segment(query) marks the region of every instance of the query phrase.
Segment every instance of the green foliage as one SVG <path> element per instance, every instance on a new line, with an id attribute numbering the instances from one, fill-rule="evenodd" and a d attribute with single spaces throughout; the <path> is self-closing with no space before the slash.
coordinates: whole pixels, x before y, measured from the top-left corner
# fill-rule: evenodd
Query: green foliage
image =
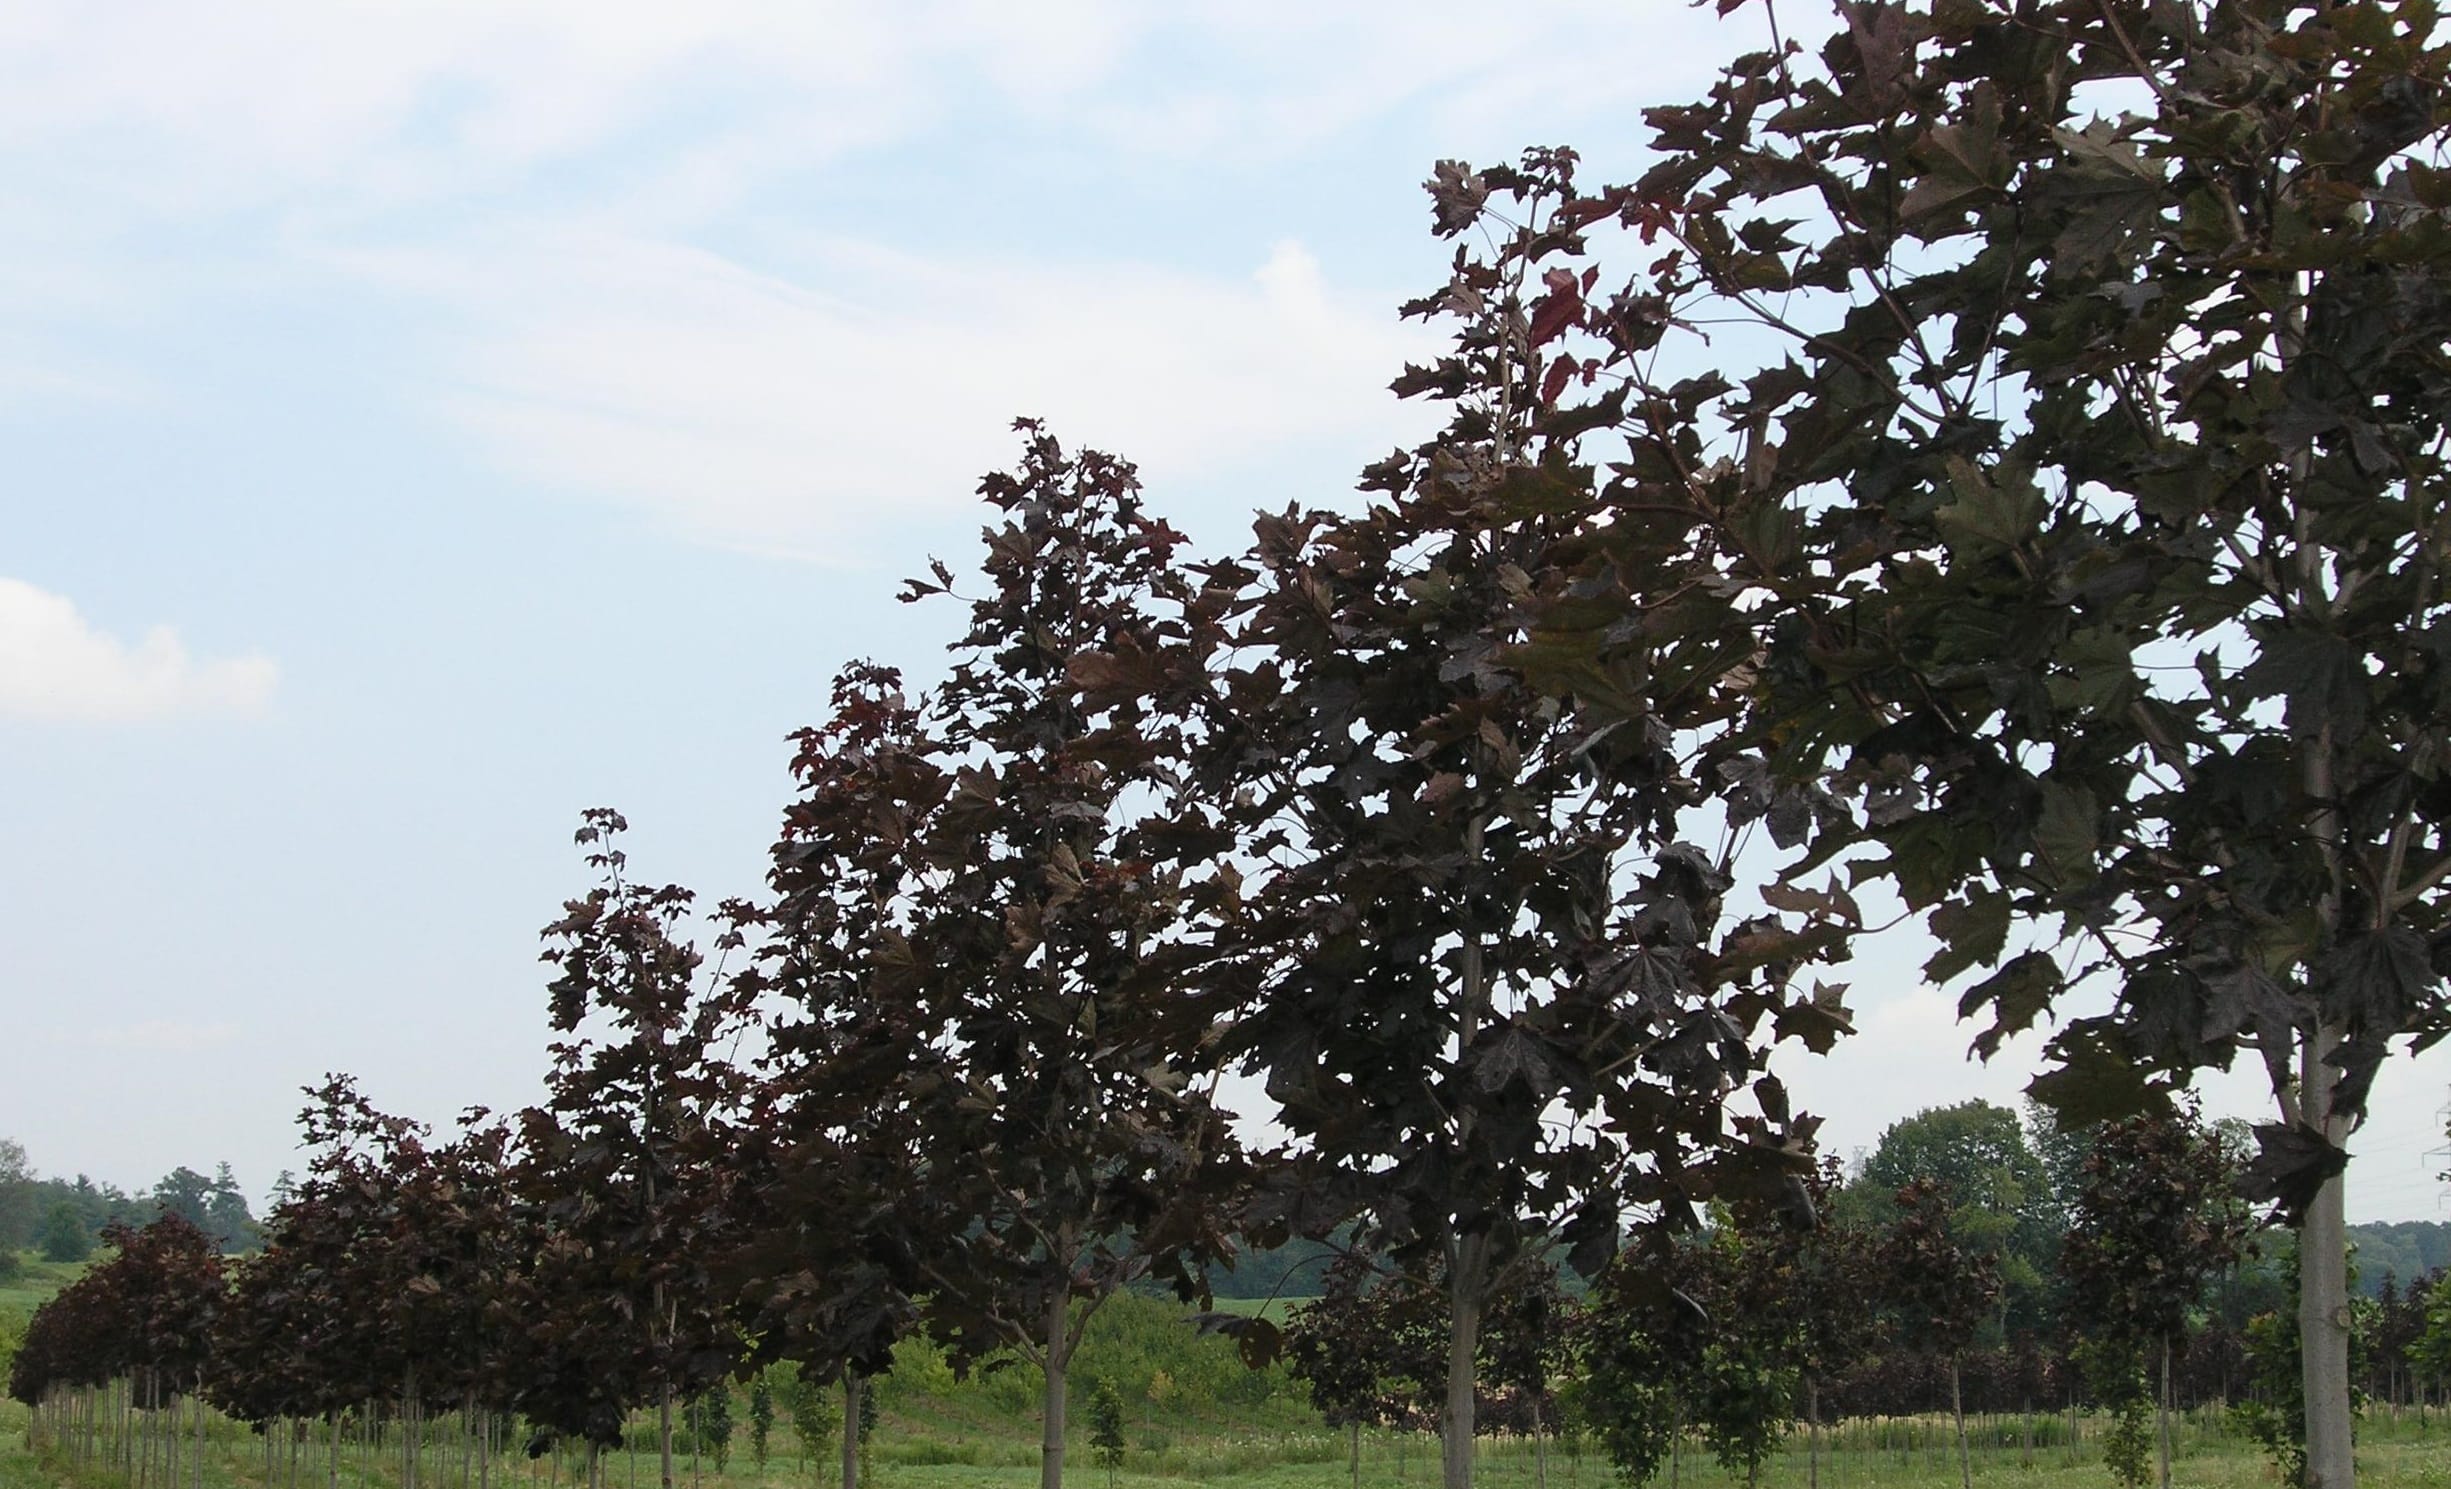
<path id="1" fill-rule="evenodd" d="M 1866 1159 L 1842 1208 L 1852 1216 L 1876 1225 L 1887 1221 L 1893 1194 L 1912 1181 L 1925 1180 L 1944 1186 L 1951 1204 L 1950 1229 L 1964 1247 L 1994 1256 L 2003 1294 L 2002 1321 L 2009 1332 L 2045 1330 L 2050 1323 L 2050 1277 L 2067 1220 L 2058 1189 L 2015 1111 L 1974 1099 L 1954 1106 L 1928 1108 L 1890 1125 Z M 1984 1330 L 1998 1333 L 1987 1317 Z"/>
<path id="2" fill-rule="evenodd" d="M 1694 1413 L 1704 1441 L 1723 1468 L 1751 1483 L 1756 1481 L 1793 1426 L 1802 1375 L 1789 1352 L 1751 1329 L 1737 1329 L 1732 1337 L 1706 1345 L 1695 1385 Z"/>
<path id="3" fill-rule="evenodd" d="M 793 1365 L 782 1369 L 777 1378 L 779 1403 L 787 1415 L 802 1458 L 823 1465 L 827 1449 L 841 1426 L 841 1414 L 834 1395 L 804 1367 Z"/>
<path id="4" fill-rule="evenodd" d="M 753 1463 L 762 1474 L 769 1460 L 771 1434 L 776 1421 L 776 1405 L 775 1394 L 768 1370 L 761 1370 L 752 1378 L 748 1411 L 750 1444 Z"/>
<path id="5" fill-rule="evenodd" d="M 2151 1476 L 2153 1394 L 2144 1354 L 2131 1336 L 2090 1339 L 2079 1346 L 2074 1356 L 2098 1408 L 2110 1414 L 2112 1424 L 2101 1440 L 2104 1462 L 2114 1479 L 2126 1489 L 2142 1489 Z"/>
<path id="6" fill-rule="evenodd" d="M 83 1261 L 92 1253 L 94 1234 L 76 1207 L 68 1201 L 59 1201 L 52 1206 L 44 1221 L 39 1242 L 44 1260 L 56 1263 L 75 1263 Z"/>
<path id="7" fill-rule="evenodd" d="M 1088 1420 L 1091 1431 L 1090 1440 L 1100 1465 L 1106 1470 L 1111 1485 L 1120 1468 L 1126 1446 L 1123 1399 L 1111 1381 L 1099 1376 L 1092 1382 L 1088 1395 Z"/>
<path id="8" fill-rule="evenodd" d="M 2245 1330 L 2248 1361 L 2256 1398 L 2233 1406 L 2233 1416 L 2243 1430 L 2262 1446 L 2287 1485 L 2304 1485 L 2308 1471 L 2307 1422 L 2300 1323 L 2295 1307 L 2285 1306 L 2253 1318 Z M 2363 1380 L 2375 1321 L 2371 1299 L 2353 1298 L 2350 1313 L 2350 1380 Z M 2295 1295 L 2298 1278 L 2298 1253 L 2294 1248 L 2283 1253 L 2281 1268 L 2290 1294 Z M 2362 1411 L 2365 1395 L 2353 1385 L 2350 1395 L 2352 1413 Z M 2353 1288 L 2359 1272 L 2353 1262 L 2348 1269 Z M 2418 1350 L 2422 1360 L 2426 1346 L 2421 1339 Z"/>
<path id="9" fill-rule="evenodd" d="M 225 1255 L 250 1250 L 261 1244 L 261 1233 L 228 1163 L 223 1162 L 211 1178 L 182 1164 L 158 1181 L 150 1197 L 158 1213 L 174 1214 L 205 1233 Z"/>
<path id="10" fill-rule="evenodd" d="M 2402 1221 L 2351 1225 L 2348 1231 L 2350 1243 L 2358 1258 L 2363 1289 L 2371 1294 L 2379 1290 L 2385 1277 L 2396 1277 L 2404 1287 L 2439 1269 L 2451 1268 L 2451 1221 Z"/>
<path id="11" fill-rule="evenodd" d="M 2245 1335 L 2256 1395 L 2233 1406 L 2232 1413 L 2240 1428 L 2263 1448 L 2285 1484 L 2297 1489 L 2307 1482 L 2305 1400 L 2297 1321 L 2294 1311 L 2285 1309 L 2257 1317 L 2249 1325 Z"/>
<path id="12" fill-rule="evenodd" d="M 697 1450 L 711 1455 L 719 1473 L 727 1466 L 731 1441 L 735 1432 L 731 1395 L 727 1386 L 719 1385 L 688 1398 L 684 1404 L 684 1427 L 691 1445 Z"/>
<path id="13" fill-rule="evenodd" d="M 1262 1413 L 1266 1419 L 1290 1421 L 1300 1394 L 1282 1362 L 1254 1371 L 1243 1362 L 1234 1340 L 1196 1328 L 1185 1306 L 1171 1299 L 1126 1293 L 1115 1297 L 1089 1322 L 1073 1364 L 1080 1376 L 1110 1381 L 1127 1402 L 1156 1402 L 1153 1386 L 1171 1415 L 1195 1419 Z M 992 1416 L 1025 1415 L 1038 1406 L 1036 1374 L 1001 1356 L 976 1363 L 958 1378 L 941 1347 L 915 1336 L 894 1347 L 891 1371 L 870 1380 L 868 1394 L 896 1414 L 946 1404 Z"/>
<path id="14" fill-rule="evenodd" d="M 1680 1335 L 1663 1299 L 1656 1321 L 1671 1328 L 1607 1327 L 1587 1331 L 1581 1339 L 1581 1372 L 1574 1395 L 1580 1416 L 1626 1483 L 1648 1484 L 1668 1462 L 1676 1437 L 1683 1429 L 1697 1373 L 1679 1347 Z M 1608 1295 L 1623 1286 L 1604 1279 L 1594 1296 Z"/>
<path id="15" fill-rule="evenodd" d="M 37 1180 L 22 1143 L 10 1138 L 0 1138 L 0 1252 L 12 1251 L 30 1243 L 40 1213 Z"/>

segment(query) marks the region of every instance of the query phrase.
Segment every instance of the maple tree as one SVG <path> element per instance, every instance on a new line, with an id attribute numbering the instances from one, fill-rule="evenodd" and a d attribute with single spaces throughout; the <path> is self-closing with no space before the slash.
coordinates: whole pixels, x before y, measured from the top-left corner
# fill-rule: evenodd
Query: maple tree
<path id="1" fill-rule="evenodd" d="M 1228 952 L 1211 976 L 1244 1010 L 1226 1037 L 1230 1052 L 1265 1081 L 1301 1153 L 1283 1188 L 1311 1230 L 1358 1215 L 1368 1245 L 1447 1294 L 1446 1400 L 1438 1413 L 1449 1489 L 1471 1478 L 1478 1329 L 1511 1264 L 1561 1238 L 1585 1275 L 1605 1266 L 1628 1212 L 1688 1228 L 1709 1195 L 1773 1186 L 1800 1202 L 1808 1132 L 1765 1065 L 1769 1043 L 1789 1035 L 1825 1048 L 1848 1024 L 1835 990 L 1801 984 L 1800 973 L 1840 945 L 1855 916 L 1844 896 L 1795 896 L 1749 915 L 1730 912 L 1737 844 L 1762 820 L 1786 843 L 1805 795 L 1775 792 L 1729 730 L 1752 683 L 1747 628 L 1727 595 L 1706 595 L 1719 556 L 1676 532 L 1646 542 L 1616 510 L 1617 487 L 1581 448 L 1591 423 L 1554 417 L 1544 349 L 1588 280 L 1566 289 L 1533 271 L 1572 232 L 1571 153 L 1529 156 L 1525 170 L 1466 179 L 1448 165 L 1431 184 L 1442 234 L 1467 234 L 1447 284 L 1406 311 L 1454 325 L 1449 351 L 1395 386 L 1453 404 L 1443 433 L 1364 472 L 1362 510 L 1297 509 L 1260 518 L 1248 557 L 1207 569 L 1210 588 L 1240 597 L 1207 634 L 1202 769 L 1251 873 L 1220 933 Z M 1591 581 L 1593 563 L 1685 608 L 1672 624 L 1627 626 L 1618 587 Z M 1598 665 L 1579 647 L 1601 634 L 1621 643 Z"/>
<path id="2" fill-rule="evenodd" d="M 78 1438 L 90 1462 L 103 1430 L 98 1392 L 115 1381 L 125 1382 L 113 1451 L 117 1464 L 140 1487 L 159 1475 L 169 1489 L 178 1489 L 182 1474 L 201 1486 L 204 1466 L 204 1390 L 213 1364 L 216 1323 L 226 1298 L 223 1260 L 214 1241 L 182 1216 L 167 1213 L 141 1229 L 114 1222 L 102 1237 L 115 1252 L 38 1308 L 10 1365 L 8 1393 L 38 1412 L 36 1425 L 61 1438 Z M 182 1462 L 182 1414 L 194 1436 Z"/>
<path id="3" fill-rule="evenodd" d="M 1183 732 L 1150 703 L 1158 688 L 1129 664 L 1176 645 L 1181 611 L 1197 598 L 1176 557 L 1182 536 L 1146 512 L 1131 466 L 1093 451 L 1071 452 L 1026 420 L 1020 465 L 981 482 L 992 514 L 978 595 L 943 682 L 914 706 L 889 671 L 856 667 L 837 685 L 834 720 L 801 736 L 801 799 L 787 811 L 750 996 L 781 995 L 800 1009 L 777 1033 L 777 1106 L 801 1147 L 793 1165 L 820 1165 L 850 1190 L 859 1266 L 794 1308 L 854 1352 L 881 1337 L 875 1325 L 907 1299 L 959 1369 L 1011 1350 L 1043 1375 L 1042 1482 L 1061 1485 L 1069 1365 L 1093 1312 L 1126 1283 L 1153 1276 L 1187 1297 L 1206 1296 L 1205 1267 L 1225 1259 L 1239 1159 L 1224 1114 L 1213 1105 L 1212 1010 L 1187 975 L 1207 953 L 1186 919 L 1232 868 L 1191 847 Z M 941 562 L 905 599 L 946 593 L 955 577 Z"/>
<path id="4" fill-rule="evenodd" d="M 2068 1314 L 2092 1346 L 2096 1397 L 2120 1412 L 2133 1437 L 2141 1427 L 2146 1377 L 2158 1366 L 2159 1388 L 2151 1392 L 2160 1421 L 2160 1479 L 2170 1483 L 2169 1411 L 2172 1355 L 2183 1343 L 2189 1316 L 2214 1277 L 2235 1267 L 2247 1252 L 2254 1224 L 2234 1192 L 2234 1171 L 2216 1136 L 2183 1113 L 2108 1122 L 2094 1136 L 2059 1265 L 2070 1283 Z M 2130 1451 L 2121 1478 L 2132 1485 L 2143 1482 L 2142 1452 Z"/>
<path id="5" fill-rule="evenodd" d="M 1631 184 L 1579 190 L 1539 151 L 1521 169 L 1441 171 L 1448 219 L 1470 221 L 1491 194 L 1538 187 L 1559 227 L 1524 254 L 1547 288 L 1526 335 L 1554 346 L 1537 380 L 1541 420 L 1621 440 L 1612 510 L 1538 660 L 1543 676 L 1595 678 L 1664 635 L 1723 637 L 1754 672 L 1744 727 L 1770 789 L 1800 793 L 1786 896 L 1831 863 L 1894 891 L 1941 943 L 1926 975 L 1964 986 L 1983 1054 L 2053 1010 L 2062 1016 L 2037 1095 L 2078 1121 L 2130 1113 L 2244 1054 L 2268 1071 L 2277 1107 L 2250 1175 L 2302 1233 L 2310 1474 L 2327 1489 L 2350 1484 L 2342 1147 L 2392 1041 L 2444 1033 L 2446 623 L 2443 476 L 2451 184 L 2435 164 L 2448 115 L 2434 7 L 2419 0 L 1920 0 L 1852 5 L 1817 52 L 1785 39 L 1766 0 L 1771 45 L 1733 61 L 1704 99 L 1647 111 L 1657 162 Z M 1717 553 L 1711 572 L 1666 592 L 1631 558 L 1678 540 Z M 1634 273 L 1600 293 L 1595 235 L 1611 226 L 1641 240 Z M 2061 993 L 2099 981 L 2114 1006 L 2070 1014 Z M 1612 624 L 1572 624 L 1613 594 Z"/>
<path id="6" fill-rule="evenodd" d="M 713 1263 L 734 1235 L 724 1119 L 742 1084 L 726 1055 L 739 1015 L 736 1002 L 695 987 L 703 957 L 679 933 L 694 897 L 679 886 L 646 887 L 630 880 L 618 836 L 628 825 L 616 811 L 587 811 L 576 837 L 603 880 L 546 929 L 550 1023 L 557 1033 L 546 1103 L 520 1113 L 521 1186 L 542 1227 L 534 1283 L 561 1306 L 548 1342 L 558 1391 L 533 1391 L 539 1417 L 594 1444 L 614 1440 L 628 1405 L 651 1400 L 657 1407 L 660 1483 L 672 1489 L 673 1402 L 729 1375 L 740 1345 Z"/>
<path id="7" fill-rule="evenodd" d="M 1887 1294 L 1901 1333 L 1945 1361 L 1964 1486 L 1971 1489 L 1971 1456 L 1967 1439 L 1962 1383 L 1962 1355 L 1997 1302 L 2000 1290 L 1997 1251 L 1977 1250 L 1956 1232 L 1954 1204 L 1947 1186 L 1920 1178 L 1900 1188 L 1893 1198 L 1899 1213 L 1879 1244 L 1879 1265 L 1888 1282 Z"/>

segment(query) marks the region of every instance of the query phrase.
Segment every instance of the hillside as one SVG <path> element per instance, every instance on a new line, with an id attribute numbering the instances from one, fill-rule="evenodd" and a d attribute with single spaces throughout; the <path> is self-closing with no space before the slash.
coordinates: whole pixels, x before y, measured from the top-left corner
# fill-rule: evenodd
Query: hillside
<path id="1" fill-rule="evenodd" d="M 2359 1289 L 2369 1296 L 2379 1293 L 2386 1275 L 2394 1277 L 2404 1285 L 2437 1269 L 2451 1267 L 2451 1221 L 2406 1221 L 2348 1227 L 2349 1238 L 2354 1247 Z"/>

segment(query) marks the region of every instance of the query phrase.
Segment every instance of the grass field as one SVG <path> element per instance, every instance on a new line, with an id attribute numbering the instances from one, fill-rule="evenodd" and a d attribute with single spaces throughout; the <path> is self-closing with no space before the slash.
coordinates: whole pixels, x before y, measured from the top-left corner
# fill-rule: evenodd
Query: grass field
<path id="1" fill-rule="evenodd" d="M 1113 1489 L 1177 1489 L 1188 1482 L 1246 1489 L 1349 1489 L 1348 1439 L 1312 1426 L 1295 1430 L 1219 1427 L 1142 1408 Z M 984 1419 L 974 1403 L 913 1398 L 907 1390 L 870 1439 L 868 1482 L 877 1489 L 1023 1489 L 1037 1482 L 1035 1426 L 1027 1414 Z M 1819 1470 L 1822 1485 L 1944 1489 L 1958 1481 L 1953 1441 L 1946 1418 L 1847 1423 L 1825 1443 Z M 2369 1485 L 2451 1485 L 2451 1423 L 2408 1415 L 2370 1419 L 2361 1430 L 2360 1476 Z M 2081 1422 L 2077 1440 L 2036 1448 L 2029 1466 L 2012 1431 L 1994 1431 L 1995 1445 L 1976 1453 L 1974 1476 L 1979 1484 L 2096 1489 L 2110 1482 L 2092 1442 L 2091 1423 Z M 2191 1489 L 2268 1489 L 2278 1478 L 2256 1451 L 2210 1414 L 2181 1426 L 2173 1482 Z M 1604 1460 L 1510 1438 L 1484 1443 L 1479 1481 L 1496 1489 L 1605 1489 L 1616 1482 Z M 831 1454 L 802 1462 L 783 1429 L 763 1472 L 750 1463 L 743 1433 L 725 1470 L 683 1458 L 678 1489 L 827 1489 L 833 1480 Z M 106 1471 L 71 1472 L 64 1458 L 30 1447 L 24 1408 L 0 1404 L 0 1489 L 126 1489 L 125 1476 Z M 1359 1482 L 1374 1489 L 1436 1489 L 1438 1446 L 1428 1435 L 1369 1433 L 1363 1438 Z M 263 1441 L 236 1423 L 214 1422 L 203 1489 L 293 1489 L 285 1462 L 267 1478 Z M 533 1463 L 507 1456 L 496 1459 L 485 1476 L 491 1489 L 580 1489 L 578 1463 Z M 631 1452 L 613 1454 L 604 1465 L 602 1489 L 656 1489 L 652 1438 L 641 1426 Z M 474 1489 L 476 1470 L 447 1441 L 429 1448 L 422 1489 Z M 398 1463 L 388 1455 L 369 1465 L 344 1456 L 336 1481 L 345 1489 L 399 1489 Z M 1738 1482 L 1690 1447 L 1676 1468 L 1678 1489 L 1731 1489 Z M 1762 1478 L 1767 1489 L 1801 1489 L 1808 1477 L 1805 1441 L 1798 1435 Z M 1082 1439 L 1070 1448 L 1069 1478 L 1084 1489 L 1102 1489 L 1111 1482 Z M 320 1489 L 321 1463 L 310 1451 L 295 1483 L 302 1489 Z"/>
<path id="2" fill-rule="evenodd" d="M 13 1313 L 21 1318 L 29 1317 L 38 1306 L 84 1271 L 87 1263 L 60 1264 L 43 1261 L 36 1252 L 18 1253 L 21 1268 L 17 1275 L 0 1283 L 0 1312 Z"/>
<path id="3" fill-rule="evenodd" d="M 1262 1316 L 1282 1322 L 1295 1310 L 1317 1300 L 1309 1295 L 1273 1298 L 1219 1298 L 1215 1300 L 1215 1311 L 1246 1316 Z"/>

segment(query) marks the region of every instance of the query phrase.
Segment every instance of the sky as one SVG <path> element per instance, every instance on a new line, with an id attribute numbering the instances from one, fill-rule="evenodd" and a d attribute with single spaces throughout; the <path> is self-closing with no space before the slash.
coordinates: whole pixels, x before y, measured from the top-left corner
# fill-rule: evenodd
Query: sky
<path id="1" fill-rule="evenodd" d="M 1394 307 L 1445 278 L 1420 184 L 1438 158 L 1499 163 L 1528 145 L 1576 144 L 1596 180 L 1640 167 L 1642 105 L 1697 96 L 1719 60 L 1764 39 L 1753 10 L 1724 22 L 1675 0 L 1519 0 L 1504 13 L 1440 0 L 1079 0 L 829 3 L 825 0 L 265 0 L 235 8 L 146 0 L 15 0 L 0 9 L 0 862 L 0 1125 L 43 1171 L 143 1187 L 172 1167 L 228 1161 L 255 1195 L 292 1167 L 299 1087 L 347 1070 L 379 1106 L 430 1121 L 534 1100 L 547 1036 L 537 930 L 589 882 L 570 835 L 585 807 L 623 809 L 635 873 L 719 897 L 753 891 L 787 791 L 787 732 L 816 720 L 829 676 L 858 656 L 927 671 L 955 617 L 891 597 L 934 554 L 965 565 L 980 521 L 975 479 L 1012 455 L 1015 415 L 1139 462 L 1153 505 L 1214 551 L 1238 545 L 1254 508 L 1343 500 L 1361 466 L 1433 425 L 1385 384 L 1430 343 Z M 2036 1040 L 1979 1067 L 1907 940 L 1852 968 L 1860 1033 L 1829 1059 L 1780 1065 L 1842 1154 L 1922 1107 L 1976 1097 L 2016 1102 Z M 2447 1050 L 2387 1068 L 2351 1174 L 2353 1219 L 2442 1218 Z M 2214 1090 L 2214 1111 L 2262 1111 L 2244 1082 Z"/>

